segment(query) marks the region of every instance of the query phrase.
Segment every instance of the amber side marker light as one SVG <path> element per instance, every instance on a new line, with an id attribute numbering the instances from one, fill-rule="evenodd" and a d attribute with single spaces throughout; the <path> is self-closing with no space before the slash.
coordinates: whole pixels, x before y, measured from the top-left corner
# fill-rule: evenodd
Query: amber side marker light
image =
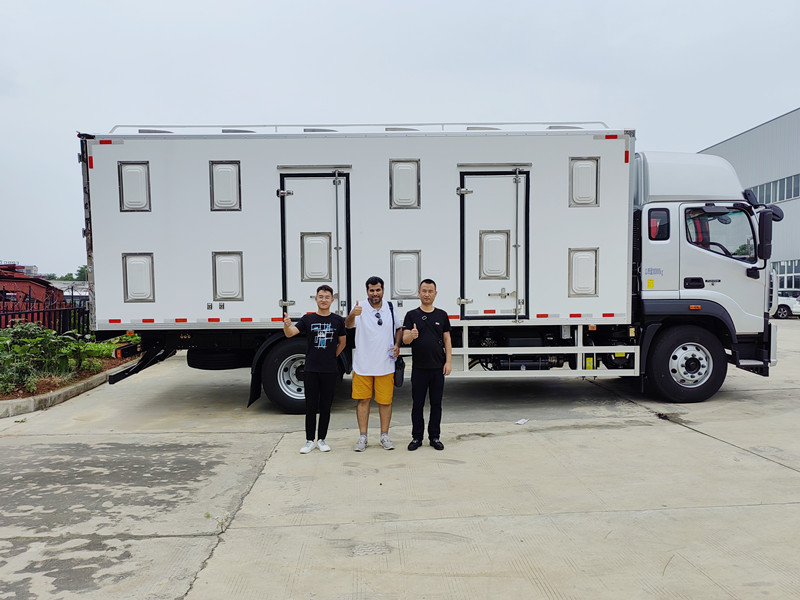
<path id="1" fill-rule="evenodd" d="M 701 310 L 701 305 L 689 305 L 689 309 L 692 310 Z"/>

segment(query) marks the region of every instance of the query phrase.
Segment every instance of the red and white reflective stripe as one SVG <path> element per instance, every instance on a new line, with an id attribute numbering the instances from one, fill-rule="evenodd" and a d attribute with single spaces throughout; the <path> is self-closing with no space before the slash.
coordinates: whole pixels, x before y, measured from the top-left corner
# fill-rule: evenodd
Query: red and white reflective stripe
<path id="1" fill-rule="evenodd" d="M 100 139 L 102 140 L 98 140 L 98 143 L 102 145 L 108 145 L 113 144 L 113 140 L 107 139 Z"/>
<path id="2" fill-rule="evenodd" d="M 109 319 L 109 324 L 119 324 L 123 321 L 120 319 Z"/>
<path id="3" fill-rule="evenodd" d="M 549 316 L 549 314 L 544 313 L 542 314 L 536 314 L 536 318 L 548 318 Z"/>
<path id="4" fill-rule="evenodd" d="M 448 315 L 448 318 L 451 320 L 456 320 L 460 319 L 460 316 L 458 315 Z"/>
<path id="5" fill-rule="evenodd" d="M 253 322 L 253 318 L 249 317 L 242 317 L 241 319 L 240 317 L 240 322 Z"/>
<path id="6" fill-rule="evenodd" d="M 583 315 L 579 313 L 570 313 L 569 317 L 572 318 L 581 318 Z"/>
<path id="7" fill-rule="evenodd" d="M 93 169 L 93 158 L 90 154 L 88 157 L 88 167 L 89 169 Z"/>
<path id="8" fill-rule="evenodd" d="M 270 321 L 275 322 L 281 322 L 283 321 L 283 317 L 274 317 L 270 319 L 272 320 Z"/>
<path id="9" fill-rule="evenodd" d="M 174 321 L 176 323 L 187 323 L 189 319 L 185 318 L 175 318 Z"/>
<path id="10" fill-rule="evenodd" d="M 143 318 L 142 321 L 142 323 L 155 323 L 155 319 L 151 318 Z"/>
<path id="11" fill-rule="evenodd" d="M 615 313 L 602 313 L 602 317 L 607 318 L 614 317 L 615 315 Z"/>
<path id="12" fill-rule="evenodd" d="M 496 314 L 496 310 L 494 309 L 484 309 L 484 314 Z"/>
<path id="13" fill-rule="evenodd" d="M 220 318 L 208 318 L 208 322 L 211 323 L 216 323 L 220 322 Z"/>

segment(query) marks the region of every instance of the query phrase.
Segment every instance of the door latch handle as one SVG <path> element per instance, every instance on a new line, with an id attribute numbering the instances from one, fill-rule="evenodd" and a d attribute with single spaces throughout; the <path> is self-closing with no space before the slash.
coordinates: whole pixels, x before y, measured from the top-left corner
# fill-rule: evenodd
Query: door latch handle
<path id="1" fill-rule="evenodd" d="M 685 277 L 684 280 L 684 289 L 700 289 L 705 287 L 705 283 L 703 277 Z"/>
<path id="2" fill-rule="evenodd" d="M 503 299 L 504 299 L 510 296 L 512 297 L 516 297 L 516 291 L 506 292 L 505 288 L 503 287 L 499 293 L 489 293 L 488 296 L 493 297 L 499 297 Z"/>

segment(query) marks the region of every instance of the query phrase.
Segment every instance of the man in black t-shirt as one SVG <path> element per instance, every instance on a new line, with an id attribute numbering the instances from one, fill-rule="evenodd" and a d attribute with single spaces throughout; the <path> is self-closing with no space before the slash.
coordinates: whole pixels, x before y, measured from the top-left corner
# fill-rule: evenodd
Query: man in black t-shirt
<path id="1" fill-rule="evenodd" d="M 433 306 L 437 293 L 435 281 L 425 278 L 420 284 L 418 292 L 422 306 L 407 313 L 403 325 L 403 342 L 412 348 L 412 369 L 411 373 L 412 393 L 412 439 L 408 446 L 408 450 L 413 451 L 420 447 L 425 427 L 423 412 L 426 395 L 430 397 L 430 414 L 428 428 L 428 435 L 431 446 L 438 450 L 443 450 L 444 446 L 440 440 L 440 432 L 444 378 L 451 373 L 452 346 L 451 342 L 449 318 L 446 312 Z"/>
<path id="2" fill-rule="evenodd" d="M 284 313 L 284 332 L 287 338 L 300 334 L 306 335 L 307 344 L 304 376 L 306 407 L 305 429 L 307 441 L 299 452 L 303 454 L 309 453 L 315 446 L 316 413 L 320 414 L 318 432 L 317 445 L 322 452 L 331 451 L 325 440 L 329 424 L 331 407 L 338 378 L 338 356 L 346 346 L 346 334 L 344 318 L 329 311 L 334 298 L 332 287 L 322 284 L 317 290 L 315 298 L 318 308 L 317 312 L 304 315 L 294 325 L 287 313 Z"/>

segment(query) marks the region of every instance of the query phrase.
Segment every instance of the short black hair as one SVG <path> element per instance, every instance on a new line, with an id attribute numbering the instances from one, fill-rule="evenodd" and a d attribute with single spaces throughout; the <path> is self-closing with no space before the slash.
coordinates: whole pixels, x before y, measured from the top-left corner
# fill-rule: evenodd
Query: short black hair
<path id="1" fill-rule="evenodd" d="M 326 284 L 324 284 L 319 286 L 316 290 L 317 294 L 321 291 L 326 291 L 330 293 L 333 297 L 334 293 L 332 287 Z"/>
<path id="2" fill-rule="evenodd" d="M 366 288 L 369 288 L 370 285 L 374 286 L 376 285 L 380 285 L 382 289 L 385 289 L 384 282 L 380 277 L 376 276 L 370 276 L 366 281 Z"/>
<path id="3" fill-rule="evenodd" d="M 421 281 L 419 285 L 419 289 L 424 284 L 432 284 L 436 290 L 436 284 L 434 280 L 427 278 Z"/>

